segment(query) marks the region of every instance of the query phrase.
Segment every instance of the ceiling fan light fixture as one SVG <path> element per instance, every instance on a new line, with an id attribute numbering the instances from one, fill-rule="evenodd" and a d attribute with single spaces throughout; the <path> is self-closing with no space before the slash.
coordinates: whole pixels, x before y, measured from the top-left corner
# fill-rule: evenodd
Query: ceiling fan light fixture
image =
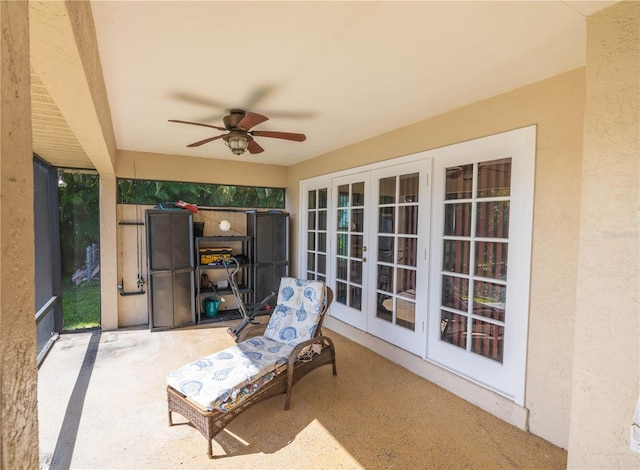
<path id="1" fill-rule="evenodd" d="M 231 149 L 232 153 L 236 155 L 240 155 L 244 154 L 247 149 L 252 138 L 246 134 L 234 132 L 232 132 L 222 138 L 225 140 L 227 146 Z"/>

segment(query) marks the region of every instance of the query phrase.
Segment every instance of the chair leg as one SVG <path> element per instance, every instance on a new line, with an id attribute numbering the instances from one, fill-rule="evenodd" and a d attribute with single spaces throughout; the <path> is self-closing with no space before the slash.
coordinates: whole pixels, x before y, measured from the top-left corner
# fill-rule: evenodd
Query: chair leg
<path id="1" fill-rule="evenodd" d="M 210 439 L 208 439 L 208 448 L 207 455 L 209 459 L 213 459 L 212 448 L 212 440 Z"/>
<path id="2" fill-rule="evenodd" d="M 168 414 L 168 416 L 169 426 L 173 426 L 172 417 L 172 413 L 169 409 Z"/>

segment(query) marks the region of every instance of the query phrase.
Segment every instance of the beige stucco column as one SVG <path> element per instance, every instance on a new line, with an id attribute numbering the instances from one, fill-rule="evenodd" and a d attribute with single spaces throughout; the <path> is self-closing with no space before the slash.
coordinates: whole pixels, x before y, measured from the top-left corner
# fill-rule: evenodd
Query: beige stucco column
<path id="1" fill-rule="evenodd" d="M 570 430 L 568 466 L 572 468 L 640 468 L 640 457 L 629 450 L 629 438 L 634 408 L 640 392 L 639 236 L 638 228 L 640 158 L 639 146 L 640 60 L 640 2 L 619 2 L 589 17 L 587 23 L 586 95 L 580 229 Z"/>
<path id="2" fill-rule="evenodd" d="M 31 137 L 28 8 L 27 1 L 0 1 L 0 96 L 2 104 L 0 108 L 0 400 L 1 404 L 0 469 L 38 468 L 37 368 L 36 363 L 36 335 L 34 287 L 33 163 Z"/>

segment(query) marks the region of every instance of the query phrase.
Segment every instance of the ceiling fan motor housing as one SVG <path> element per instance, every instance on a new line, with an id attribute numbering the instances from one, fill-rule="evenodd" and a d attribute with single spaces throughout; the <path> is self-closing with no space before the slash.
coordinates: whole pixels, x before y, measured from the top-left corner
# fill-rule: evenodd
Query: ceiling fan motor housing
<path id="1" fill-rule="evenodd" d="M 224 117 L 223 120 L 225 127 L 230 130 L 235 129 L 241 121 L 245 116 L 245 111 L 237 109 L 231 109 L 230 114 Z"/>

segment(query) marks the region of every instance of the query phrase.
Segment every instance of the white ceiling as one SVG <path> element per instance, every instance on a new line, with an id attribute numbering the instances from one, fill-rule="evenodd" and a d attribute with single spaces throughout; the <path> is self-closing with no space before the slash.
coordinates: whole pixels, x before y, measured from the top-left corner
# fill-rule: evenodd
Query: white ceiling
<path id="1" fill-rule="evenodd" d="M 586 31 L 585 16 L 615 1 L 388 1 L 384 2 L 292 1 L 91 1 L 101 59 L 118 149 L 249 161 L 288 165 L 322 154 L 504 92 L 584 65 Z M 229 108 L 241 108 L 267 115 L 271 119 L 253 129 L 306 133 L 307 141 L 300 143 L 267 138 L 256 138 L 266 151 L 257 155 L 233 156 L 221 139 L 191 150 L 185 145 L 222 133 L 214 129 L 166 122 L 170 118 L 222 126 L 222 118 Z"/>

